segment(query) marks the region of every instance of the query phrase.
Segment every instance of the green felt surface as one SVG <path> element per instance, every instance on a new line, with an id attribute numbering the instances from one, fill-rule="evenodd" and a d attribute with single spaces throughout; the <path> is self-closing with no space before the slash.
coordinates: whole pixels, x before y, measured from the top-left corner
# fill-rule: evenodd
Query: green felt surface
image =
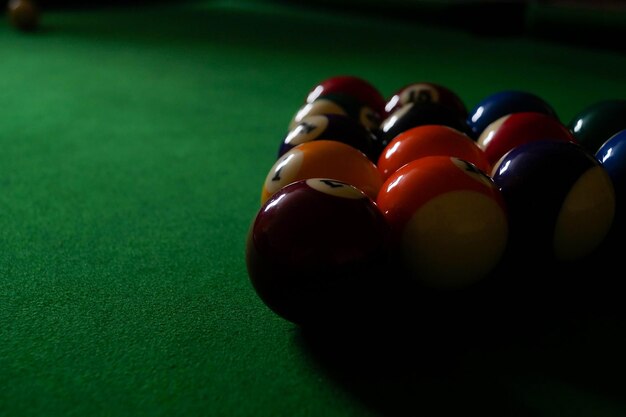
<path id="1" fill-rule="evenodd" d="M 311 343 L 295 327 L 270 313 L 249 286 L 244 259 L 245 235 L 259 204 L 261 185 L 291 117 L 310 87 L 327 76 L 350 73 L 368 79 L 386 95 L 410 81 L 436 81 L 458 92 L 470 108 L 488 93 L 511 88 L 534 91 L 550 102 L 565 121 L 596 99 L 626 96 L 625 55 L 516 37 L 482 37 L 466 32 L 358 15 L 353 16 L 275 3 L 218 1 L 51 12 L 44 15 L 40 32 L 20 34 L 3 23 L 0 27 L 0 416 L 332 416 L 481 414 L 551 416 L 624 415 L 621 350 L 625 345 L 622 322 L 614 318 L 563 324 L 531 338 L 486 347 L 471 339 L 459 351 L 431 356 L 399 347 L 400 359 L 346 341 Z M 392 352 L 405 339 L 389 339 Z"/>

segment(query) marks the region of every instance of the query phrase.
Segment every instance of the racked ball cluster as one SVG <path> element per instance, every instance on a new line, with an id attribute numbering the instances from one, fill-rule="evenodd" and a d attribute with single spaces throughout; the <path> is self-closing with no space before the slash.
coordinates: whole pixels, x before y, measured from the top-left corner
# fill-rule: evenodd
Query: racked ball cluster
<path id="1" fill-rule="evenodd" d="M 377 297 L 393 294 L 392 286 L 447 294 L 472 287 L 492 276 L 502 263 L 511 260 L 567 262 L 584 258 L 598 248 L 616 225 L 616 204 L 623 204 L 624 197 L 616 194 L 615 184 L 624 184 L 624 142 L 626 125 L 616 127 L 602 139 L 584 129 L 592 123 L 597 106 L 611 107 L 616 126 L 626 109 L 623 101 L 616 100 L 581 111 L 574 126 L 562 124 L 555 110 L 542 98 L 524 91 L 500 91 L 486 97 L 469 111 L 459 96 L 449 89 L 433 82 L 417 82 L 401 87 L 387 99 L 369 82 L 356 76 L 337 76 L 324 80 L 310 90 L 287 127 L 287 133 L 279 146 L 276 160 L 263 181 L 259 209 L 248 232 L 246 255 L 249 277 L 260 298 L 279 316 L 301 325 L 362 320 L 384 306 Z M 581 140 L 583 134 L 594 138 L 591 147 Z M 606 145 L 594 150 L 598 143 Z"/>

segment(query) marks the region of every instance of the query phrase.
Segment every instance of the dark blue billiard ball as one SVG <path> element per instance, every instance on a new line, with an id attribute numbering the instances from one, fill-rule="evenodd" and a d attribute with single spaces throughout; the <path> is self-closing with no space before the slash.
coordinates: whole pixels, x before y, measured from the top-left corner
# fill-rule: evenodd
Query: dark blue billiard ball
<path id="1" fill-rule="evenodd" d="M 374 148 L 376 141 L 374 134 L 357 121 L 345 115 L 335 114 L 319 114 L 305 117 L 292 129 L 288 133 L 281 143 L 279 148 L 278 155 L 279 158 L 294 147 L 303 143 L 315 140 L 332 140 L 342 142 L 359 150 L 365 154 L 373 160 L 374 156 Z"/>
<path id="2" fill-rule="evenodd" d="M 542 140 L 519 145 L 503 156 L 493 170 L 492 178 L 501 191 L 507 207 L 510 222 L 509 251 L 513 257 L 522 258 L 526 263 L 530 259 L 539 259 L 547 261 L 566 262 L 582 259 L 594 252 L 606 238 L 611 228 L 615 212 L 615 191 L 611 180 L 606 170 L 595 157 L 578 144 L 565 141 Z"/>
<path id="3" fill-rule="evenodd" d="M 554 117 L 558 119 L 556 112 L 552 106 L 542 98 L 535 94 L 526 91 L 508 90 L 499 92 L 489 95 L 484 98 L 475 106 L 470 110 L 467 119 L 467 123 L 474 137 L 477 138 L 487 126 L 501 117 L 509 114 L 521 112 L 536 112 L 546 114 Z"/>
<path id="4" fill-rule="evenodd" d="M 596 157 L 606 170 L 613 182 L 616 194 L 616 226 L 622 228 L 626 222 L 624 215 L 626 200 L 626 128 L 611 137 L 598 149 Z"/>

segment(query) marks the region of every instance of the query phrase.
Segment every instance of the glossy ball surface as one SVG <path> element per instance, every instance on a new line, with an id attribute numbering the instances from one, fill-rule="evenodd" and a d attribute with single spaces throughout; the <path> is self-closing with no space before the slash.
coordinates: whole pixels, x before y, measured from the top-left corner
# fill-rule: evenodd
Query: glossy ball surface
<path id="1" fill-rule="evenodd" d="M 384 115 L 385 98 L 373 84 L 361 77 L 350 75 L 341 75 L 327 78 L 319 83 L 308 92 L 305 102 L 310 103 L 325 95 L 334 94 L 338 94 L 350 96 L 371 108 L 380 115 Z"/>
<path id="2" fill-rule="evenodd" d="M 449 108 L 456 112 L 461 117 L 466 119 L 468 112 L 465 104 L 457 94 L 448 88 L 436 83 L 428 82 L 418 82 L 406 85 L 401 88 L 392 95 L 388 100 L 385 106 L 385 113 L 389 115 L 408 103 L 435 103 L 440 104 Z"/>
<path id="3" fill-rule="evenodd" d="M 378 160 L 377 166 L 382 176 L 386 179 L 405 164 L 417 159 L 428 156 L 453 156 L 471 162 L 484 172 L 489 172 L 491 167 L 484 153 L 470 137 L 463 133 L 450 127 L 441 125 L 423 125 L 405 131 L 394 138 L 383 151 Z"/>
<path id="4" fill-rule="evenodd" d="M 567 126 L 572 132 L 577 141 L 591 153 L 596 153 L 602 144 L 615 134 L 622 130 L 626 129 L 626 100 L 622 99 L 609 99 L 597 102 L 590 105 L 582 110 L 574 116 Z"/>
<path id="5" fill-rule="evenodd" d="M 374 137 L 373 133 L 368 130 L 361 124 L 347 116 L 335 114 L 322 114 L 308 116 L 304 118 L 289 132 L 281 143 L 278 153 L 278 158 L 299 144 L 317 140 L 333 140 L 341 142 L 354 147 L 369 156 L 373 155 L 376 138 Z"/>
<path id="6" fill-rule="evenodd" d="M 359 190 L 347 184 L 327 179 L 309 179 L 290 184 L 271 197 L 260 209 L 250 228 L 247 240 L 246 253 L 247 268 L 250 280 L 257 293 L 267 306 L 281 317 L 298 324 L 317 324 L 332 321 L 353 321 L 365 316 L 362 307 L 374 308 L 369 297 L 386 280 L 380 273 L 387 257 L 388 226 L 374 202 Z"/>
<path id="7" fill-rule="evenodd" d="M 441 289 L 453 289 L 466 288 L 485 278 L 498 264 L 507 244 L 508 228 L 506 211 L 499 191 L 491 179 L 472 164 L 454 157 L 430 156 L 413 161 L 399 169 L 385 181 L 376 201 L 391 227 L 394 252 L 398 255 L 398 263 L 404 266 L 410 278 L 427 287 Z"/>
<path id="8" fill-rule="evenodd" d="M 312 178 L 327 178 L 348 183 L 363 191 L 372 199 L 376 197 L 383 181 L 375 164 L 364 154 L 353 147 L 337 141 L 323 140 L 317 140 L 299 145 L 287 152 L 274 163 L 265 180 L 261 195 L 261 204 L 265 203 L 271 196 L 285 186 L 295 181 Z"/>
<path id="9" fill-rule="evenodd" d="M 563 141 L 576 142 L 576 140 L 570 131 L 559 121 L 553 117 L 542 113 L 532 112 L 520 112 L 503 116 L 487 126 L 477 140 L 478 145 L 484 152 L 491 165 L 495 165 L 500 158 L 507 152 L 515 147 L 528 142 L 538 140 L 558 140 Z"/>
<path id="10" fill-rule="evenodd" d="M 455 111 L 436 103 L 408 103 L 397 110 L 386 118 L 381 124 L 376 134 L 381 152 L 397 135 L 417 126 L 430 125 L 444 125 L 455 129 L 464 133 L 468 133 L 468 128 L 463 117 L 459 116 Z"/>
<path id="11" fill-rule="evenodd" d="M 611 227 L 615 210 L 615 200 L 614 189 L 608 174 L 595 157 L 579 145 L 571 142 L 546 140 L 530 142 L 516 147 L 506 154 L 494 168 L 492 175 L 494 181 L 501 191 L 507 206 L 510 222 L 510 245 L 513 258 L 536 259 L 551 261 L 571 261 L 583 258 L 591 253 L 602 243 Z"/>
<path id="12" fill-rule="evenodd" d="M 39 8 L 36 3 L 31 0 L 10 0 L 8 3 L 7 12 L 9 21 L 12 26 L 23 31 L 32 31 L 38 28 L 39 24 L 40 16 Z"/>
<path id="13" fill-rule="evenodd" d="M 607 172 L 613 183 L 616 196 L 616 205 L 615 226 L 621 236 L 626 229 L 626 146 L 626 128 L 611 137 L 598 149 L 596 157 Z"/>
<path id="14" fill-rule="evenodd" d="M 484 98 L 470 110 L 467 119 L 467 123 L 471 130 L 473 137 L 478 138 L 483 131 L 489 125 L 501 117 L 512 113 L 525 112 L 537 112 L 552 116 L 558 120 L 556 112 L 552 106 L 542 98 L 535 94 L 523 91 L 509 90 L 511 91 L 502 91 L 489 95 Z"/>
<path id="15" fill-rule="evenodd" d="M 335 114 L 349 117 L 361 124 L 368 130 L 374 130 L 378 128 L 381 122 L 382 118 L 381 114 L 365 103 L 351 96 L 339 93 L 333 93 L 320 96 L 311 102 L 305 104 L 298 109 L 289 124 L 288 129 L 293 130 L 304 118 L 314 115 Z"/>

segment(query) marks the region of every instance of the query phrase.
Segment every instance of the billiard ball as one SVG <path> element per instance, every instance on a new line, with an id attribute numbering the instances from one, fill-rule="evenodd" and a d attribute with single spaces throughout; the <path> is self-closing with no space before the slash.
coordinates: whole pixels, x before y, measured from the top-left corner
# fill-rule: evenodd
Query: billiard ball
<path id="1" fill-rule="evenodd" d="M 309 91 L 305 100 L 306 103 L 312 103 L 320 97 L 331 94 L 337 94 L 350 96 L 369 107 L 376 113 L 382 116 L 385 111 L 385 98 L 375 86 L 364 78 L 352 75 L 338 75 L 326 79 L 320 82 Z"/>
<path id="2" fill-rule="evenodd" d="M 40 11 L 38 5 L 32 0 L 10 0 L 8 3 L 7 12 L 9 20 L 12 26 L 23 31 L 32 31 L 38 28 L 40 17 Z"/>
<path id="3" fill-rule="evenodd" d="M 576 142 L 576 140 L 568 128 L 564 126 L 561 122 L 553 117 L 543 113 L 533 112 L 519 112 L 506 115 L 501 117 L 487 126 L 476 141 L 484 153 L 492 166 L 507 152 L 520 144 L 536 140 L 542 140 L 547 139 Z"/>
<path id="4" fill-rule="evenodd" d="M 406 85 L 395 92 L 387 101 L 385 107 L 385 113 L 389 115 L 408 103 L 437 103 L 450 108 L 463 118 L 467 117 L 468 111 L 465 104 L 457 94 L 445 86 L 436 83 L 428 82 L 418 82 Z"/>
<path id="5" fill-rule="evenodd" d="M 579 143 L 592 153 L 596 153 L 602 144 L 615 134 L 626 128 L 626 100 L 622 99 L 606 99 L 594 103 L 586 107 L 577 113 L 567 125 Z"/>
<path id="6" fill-rule="evenodd" d="M 624 236 L 624 231 L 626 231 L 626 218 L 624 217 L 626 212 L 626 129 L 610 137 L 605 143 L 601 145 L 595 155 L 598 160 L 607 172 L 613 183 L 616 195 L 616 206 L 614 230 L 616 235 Z"/>
<path id="7" fill-rule="evenodd" d="M 261 195 L 261 204 L 265 203 L 271 196 L 289 183 L 304 179 L 322 177 L 344 182 L 354 186 L 361 190 L 371 198 L 375 198 L 382 183 L 382 178 L 375 164 L 363 153 L 351 146 L 337 141 L 323 140 L 317 140 L 300 144 L 284 154 L 272 166 L 265 180 Z"/>
<path id="8" fill-rule="evenodd" d="M 345 115 L 355 120 L 363 125 L 367 130 L 375 130 L 380 124 L 382 117 L 378 112 L 365 103 L 349 95 L 338 93 L 330 93 L 325 95 L 320 96 L 313 101 L 305 104 L 299 108 L 289 124 L 288 129 L 293 130 L 305 117 L 313 115 L 334 114 Z"/>
<path id="9" fill-rule="evenodd" d="M 405 164 L 422 157 L 439 155 L 456 157 L 472 163 L 482 171 L 487 172 L 491 171 L 491 166 L 482 150 L 468 135 L 450 127 L 442 125 L 424 125 L 413 128 L 401 133 L 392 140 L 383 151 L 377 162 L 377 166 L 384 180 Z"/>
<path id="10" fill-rule="evenodd" d="M 486 127 L 501 117 L 512 113 L 523 112 L 537 112 L 546 114 L 558 119 L 558 116 L 554 108 L 545 100 L 541 97 L 533 93 L 525 91 L 509 90 L 495 92 L 485 97 L 470 110 L 467 119 L 467 123 L 470 128 L 474 138 L 478 138 Z"/>
<path id="11" fill-rule="evenodd" d="M 380 152 L 399 134 L 411 128 L 424 125 L 443 125 L 451 127 L 464 133 L 468 133 L 468 128 L 463 117 L 457 114 L 457 112 L 443 105 L 436 103 L 407 103 L 386 118 L 381 124 L 380 128 L 375 131 Z"/>
<path id="12" fill-rule="evenodd" d="M 441 290 L 454 290 L 468 288 L 486 278 L 498 264 L 506 248 L 508 235 L 508 223 L 505 205 L 498 189 L 489 176 L 474 165 L 459 158 L 444 156 L 428 156 L 408 163 L 389 176 L 381 188 L 376 201 L 391 228 L 391 253 L 398 255 L 392 258 L 392 262 L 402 265 L 405 275 L 426 288 Z"/>
<path id="13" fill-rule="evenodd" d="M 372 157 L 376 139 L 371 131 L 367 130 L 364 126 L 353 119 L 347 116 L 335 114 L 322 114 L 308 116 L 302 119 L 294 129 L 290 130 L 281 143 L 278 153 L 278 158 L 296 146 L 303 143 L 315 140 L 334 140 L 345 143 L 356 148 L 367 155 Z"/>
<path id="14" fill-rule="evenodd" d="M 567 141 L 541 140 L 522 144 L 512 149 L 500 159 L 494 168 L 491 176 L 504 197 L 510 220 L 509 258 L 513 262 L 523 262 L 529 259 L 544 261 L 548 264 L 570 263 L 587 257 L 602 243 L 611 227 L 615 211 L 615 191 L 608 174 L 596 158 L 579 144 Z"/>
<path id="15" fill-rule="evenodd" d="M 375 310 L 378 300 L 371 297 L 387 278 L 381 272 L 387 261 L 388 225 L 373 200 L 351 185 L 330 179 L 314 178 L 295 182 L 284 187 L 267 200 L 258 212 L 249 230 L 246 248 L 246 263 L 250 280 L 257 293 L 267 306 L 278 315 L 290 321 L 304 326 L 328 323 L 352 323 L 361 320 L 368 314 L 367 310 Z"/>

